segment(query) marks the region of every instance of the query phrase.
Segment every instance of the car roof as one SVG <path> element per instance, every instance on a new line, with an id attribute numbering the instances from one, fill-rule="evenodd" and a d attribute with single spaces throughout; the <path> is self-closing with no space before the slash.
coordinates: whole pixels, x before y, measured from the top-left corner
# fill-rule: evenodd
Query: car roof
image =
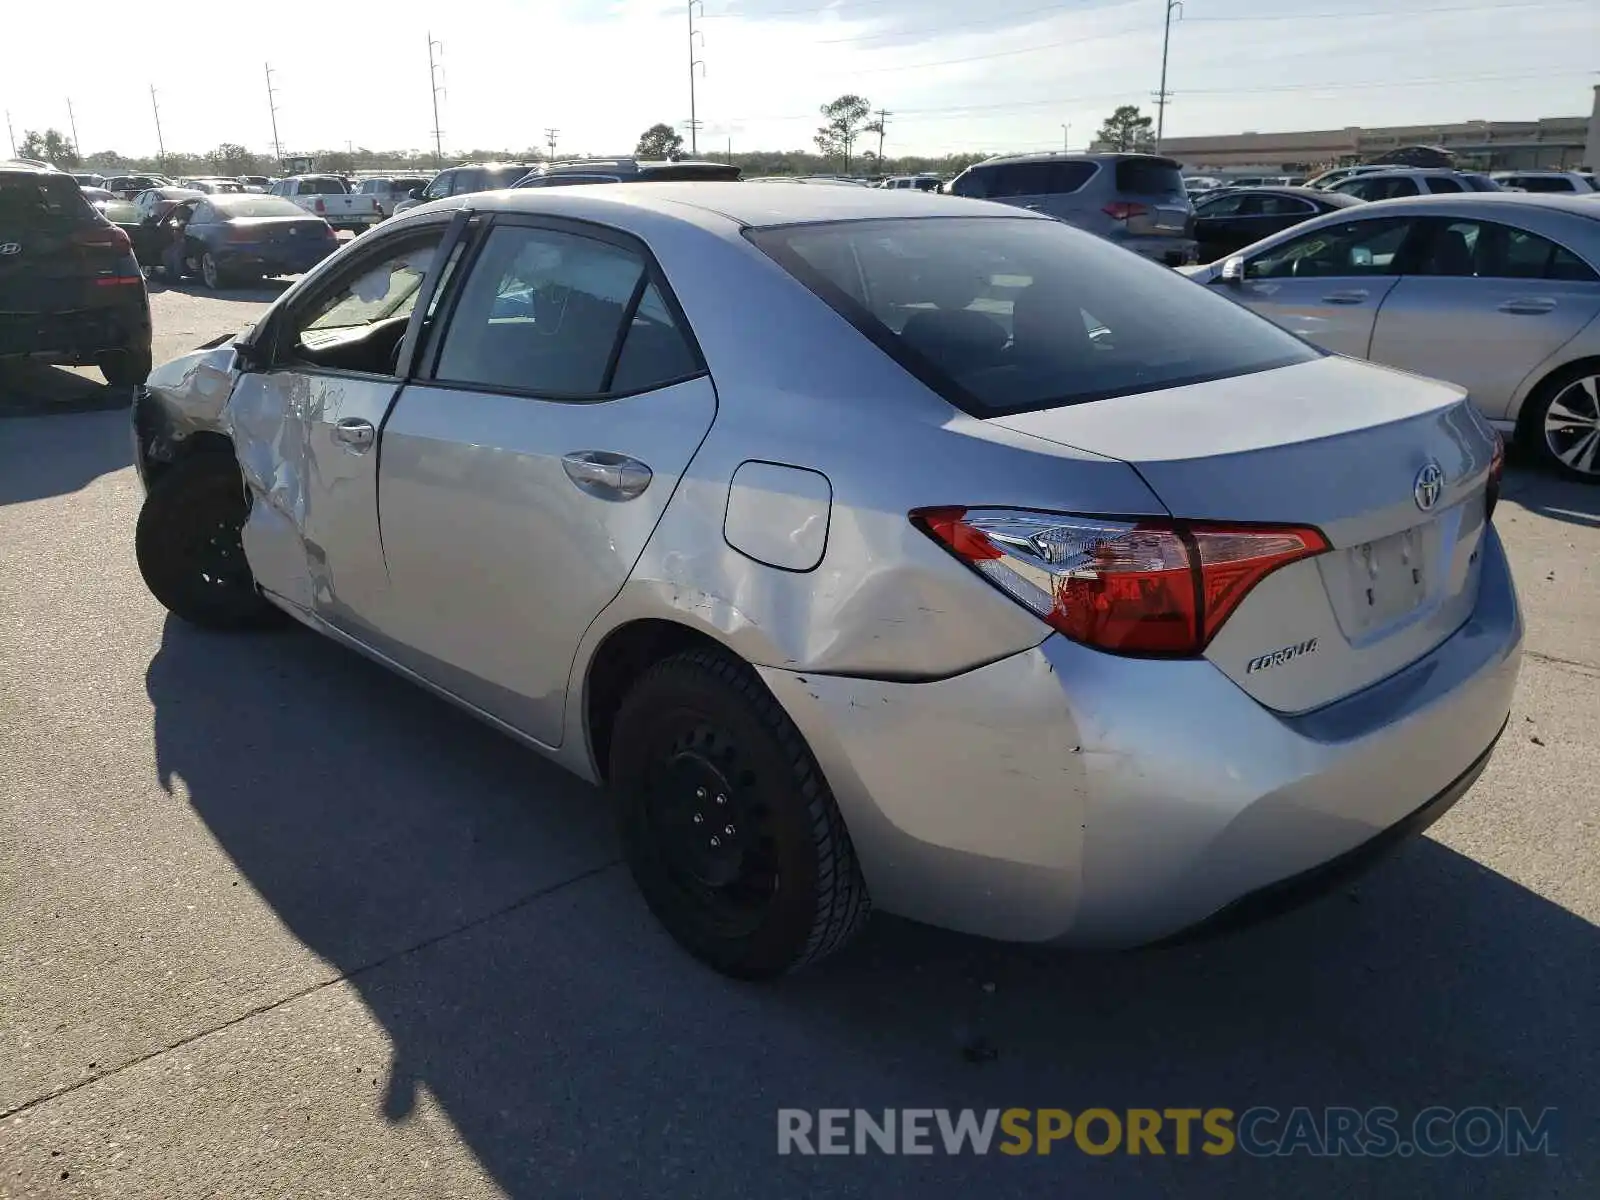
<path id="1" fill-rule="evenodd" d="M 1025 219 L 1051 219 L 1015 207 L 951 197 L 931 209 L 926 195 L 910 196 L 910 190 L 890 190 L 855 187 L 796 187 L 779 182 L 640 182 L 624 188 L 520 189 L 486 193 L 473 198 L 473 206 L 502 211 L 540 213 L 554 204 L 552 191 L 567 193 L 560 202 L 563 209 L 574 203 L 596 205 L 598 219 L 607 205 L 634 206 L 670 216 L 686 217 L 685 209 L 716 215 L 748 228 L 823 222 L 932 216 L 1021 217 Z"/>
<path id="2" fill-rule="evenodd" d="M 1085 152 L 1046 151 L 998 156 L 984 160 L 974 166 L 988 166 L 1000 164 L 1062 160 L 1067 161 L 1078 160 L 1096 162 L 1106 162 L 1126 160 L 1145 160 L 1159 162 L 1178 168 L 1182 165 L 1175 160 L 1159 154 L 1140 152 Z"/>
<path id="3" fill-rule="evenodd" d="M 1335 193 L 1299 185 L 1274 184 L 1248 187 L 1223 187 L 1206 190 L 1206 195 L 1214 194 L 1218 195 L 1240 193 L 1282 195 L 1302 198 L 1318 202 L 1330 202 L 1337 206 L 1345 206 L 1347 202 L 1353 204 L 1362 203 L 1358 199 L 1339 193 Z"/>
<path id="4" fill-rule="evenodd" d="M 1556 210 L 1600 221 L 1600 205 L 1582 195 L 1571 193 L 1524 193 L 1500 191 L 1451 193 L 1404 197 L 1372 202 L 1362 206 L 1364 211 L 1398 211 L 1406 209 L 1422 209 L 1500 208 L 1513 211 L 1524 210 Z M 1484 216 L 1503 215 L 1484 212 Z"/>

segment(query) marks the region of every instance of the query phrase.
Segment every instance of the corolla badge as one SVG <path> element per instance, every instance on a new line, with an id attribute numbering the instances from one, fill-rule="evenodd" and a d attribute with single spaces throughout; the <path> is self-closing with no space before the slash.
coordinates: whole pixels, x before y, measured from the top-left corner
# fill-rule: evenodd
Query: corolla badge
<path id="1" fill-rule="evenodd" d="M 1415 479 L 1413 495 L 1417 507 L 1424 512 L 1431 511 L 1438 502 L 1443 492 L 1444 478 L 1443 469 L 1435 462 L 1429 462 L 1418 473 Z"/>
<path id="2" fill-rule="evenodd" d="M 22 247 L 20 243 L 14 242 L 5 242 L 0 244 L 0 256 L 8 256 L 20 253 Z"/>

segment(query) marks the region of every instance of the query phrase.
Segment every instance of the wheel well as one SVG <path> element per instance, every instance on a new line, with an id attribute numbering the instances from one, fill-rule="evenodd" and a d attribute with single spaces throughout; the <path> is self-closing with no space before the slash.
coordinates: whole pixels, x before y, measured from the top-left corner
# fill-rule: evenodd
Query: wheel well
<path id="1" fill-rule="evenodd" d="M 726 652 L 726 648 L 713 638 L 676 622 L 658 619 L 644 619 L 622 626 L 608 635 L 598 648 L 589 666 L 585 696 L 585 715 L 592 754 L 600 777 L 604 780 L 608 774 L 612 728 L 618 708 L 632 683 L 657 662 L 687 650 L 709 647 Z"/>
<path id="2" fill-rule="evenodd" d="M 218 453 L 227 455 L 230 459 L 234 457 L 234 449 L 230 439 L 222 433 L 209 430 L 201 430 L 183 439 L 167 442 L 168 455 L 160 460 L 149 453 L 149 447 L 145 445 L 147 485 L 152 486 L 176 462 L 186 460 L 199 454 Z"/>
<path id="3" fill-rule="evenodd" d="M 1533 433 L 1532 419 L 1537 403 L 1556 378 L 1581 369 L 1600 371 L 1600 356 L 1588 356 L 1564 363 L 1548 372 L 1528 392 L 1518 412 L 1517 420 L 1516 437 L 1519 443 L 1526 443 Z"/>

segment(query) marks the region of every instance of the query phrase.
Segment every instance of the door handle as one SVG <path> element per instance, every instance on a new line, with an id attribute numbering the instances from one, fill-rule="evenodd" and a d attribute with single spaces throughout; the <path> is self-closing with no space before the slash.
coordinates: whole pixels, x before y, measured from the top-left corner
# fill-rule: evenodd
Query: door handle
<path id="1" fill-rule="evenodd" d="M 1551 298 L 1526 297 L 1511 299 L 1498 306 L 1498 311 L 1507 313 L 1527 315 L 1539 315 L 1553 311 L 1557 306 L 1557 301 Z"/>
<path id="2" fill-rule="evenodd" d="M 598 498 L 613 501 L 631 500 L 644 492 L 653 478 L 651 470 L 646 464 L 627 456 L 605 451 L 570 452 L 562 457 L 562 465 L 569 478 L 581 490 Z"/>
<path id="3" fill-rule="evenodd" d="M 352 451 L 363 452 L 371 447 L 376 440 L 376 429 L 372 423 L 364 419 L 347 417 L 337 421 L 334 427 L 334 437 Z"/>
<path id="4" fill-rule="evenodd" d="M 1321 298 L 1325 303 L 1344 305 L 1354 305 L 1363 303 L 1369 297 L 1370 291 L 1363 289 L 1353 289 L 1355 290 L 1337 291 L 1325 295 Z"/>

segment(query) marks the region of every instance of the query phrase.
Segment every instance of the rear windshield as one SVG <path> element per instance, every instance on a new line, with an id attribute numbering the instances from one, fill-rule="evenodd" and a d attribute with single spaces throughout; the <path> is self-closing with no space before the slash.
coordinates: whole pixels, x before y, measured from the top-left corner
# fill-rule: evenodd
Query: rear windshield
<path id="1" fill-rule="evenodd" d="M 1320 352 L 1206 287 L 1059 222 L 1024 218 L 926 218 L 790 226 L 750 231 L 753 242 L 926 384 L 972 415 L 987 416 L 1061 406 L 1255 372 L 1314 359 Z"/>
<path id="2" fill-rule="evenodd" d="M 349 190 L 343 181 L 332 177 L 316 177 L 299 180 L 298 194 L 305 195 L 323 195 L 348 194 Z"/>
<path id="3" fill-rule="evenodd" d="M 528 173 L 529 168 L 521 166 L 483 168 L 483 190 L 496 190 L 509 188 Z"/>
<path id="4" fill-rule="evenodd" d="M 305 218 L 306 212 L 286 199 L 262 194 L 241 193 L 213 196 L 210 200 L 211 206 L 219 213 L 231 218 L 271 217 L 280 216 Z"/>
<path id="5" fill-rule="evenodd" d="M 0 175 L 0 230 L 93 216 L 93 210 L 75 180 L 65 175 Z"/>
<path id="6" fill-rule="evenodd" d="M 1118 192 L 1149 196 L 1186 196 L 1186 191 L 1178 165 L 1170 160 L 1152 159 L 1120 159 L 1116 166 L 1116 188 Z"/>

